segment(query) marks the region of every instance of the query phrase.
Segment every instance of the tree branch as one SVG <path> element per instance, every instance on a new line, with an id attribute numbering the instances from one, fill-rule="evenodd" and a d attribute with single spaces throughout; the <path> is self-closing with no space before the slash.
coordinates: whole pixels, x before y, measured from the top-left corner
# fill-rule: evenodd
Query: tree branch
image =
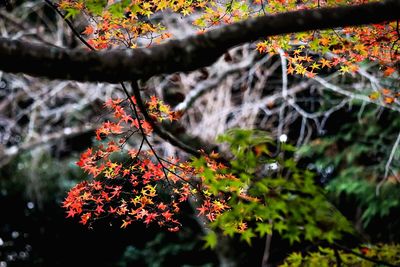
<path id="1" fill-rule="evenodd" d="M 134 94 L 136 100 L 139 108 L 146 121 L 151 125 L 155 133 L 162 138 L 167 141 L 171 144 L 177 147 L 178 147 L 184 151 L 197 157 L 201 157 L 201 153 L 193 148 L 175 138 L 174 136 L 154 122 L 154 121 L 150 116 L 148 113 L 146 108 L 142 100 L 139 88 L 137 82 L 132 82 L 132 87 Z"/>
<path id="2" fill-rule="evenodd" d="M 236 23 L 215 29 L 200 35 L 193 36 L 180 40 L 172 40 L 164 44 L 148 48 L 129 50 L 94 51 L 61 49 L 53 47 L 4 38 L 0 38 L 0 70 L 15 73 L 21 72 L 35 76 L 42 76 L 52 79 L 67 79 L 83 81 L 117 82 L 147 79 L 155 75 L 180 71 L 191 71 L 211 64 L 228 49 L 234 46 L 269 36 L 321 29 L 368 24 L 400 19 L 400 0 L 388 0 L 380 3 L 371 3 L 362 5 L 297 11 L 260 17 Z"/>

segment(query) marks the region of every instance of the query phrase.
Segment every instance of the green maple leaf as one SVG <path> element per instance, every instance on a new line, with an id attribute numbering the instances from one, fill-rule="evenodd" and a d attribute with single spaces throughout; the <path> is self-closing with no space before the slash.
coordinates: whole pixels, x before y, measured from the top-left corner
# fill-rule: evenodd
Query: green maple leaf
<path id="1" fill-rule="evenodd" d="M 216 246 L 218 242 L 216 233 L 214 232 L 210 232 L 203 238 L 205 242 L 204 247 L 204 248 L 208 248 L 214 249 Z"/>
<path id="2" fill-rule="evenodd" d="M 242 232 L 241 236 L 241 240 L 242 240 L 246 241 L 250 246 L 251 244 L 251 238 L 255 237 L 256 235 L 254 233 L 251 229 L 247 229 L 246 231 Z"/>
<path id="3" fill-rule="evenodd" d="M 258 232 L 259 232 L 260 236 L 261 237 L 265 236 L 267 233 L 267 235 L 272 234 L 272 225 L 268 223 L 257 223 L 257 226 L 255 231 Z"/>

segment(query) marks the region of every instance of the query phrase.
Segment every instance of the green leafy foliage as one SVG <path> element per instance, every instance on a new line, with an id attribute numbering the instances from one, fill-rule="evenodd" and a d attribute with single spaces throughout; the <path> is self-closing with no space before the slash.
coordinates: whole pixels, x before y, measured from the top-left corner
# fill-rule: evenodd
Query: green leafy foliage
<path id="1" fill-rule="evenodd" d="M 262 237 L 275 231 L 290 243 L 299 242 L 304 239 L 309 241 L 324 240 L 330 242 L 340 238 L 343 232 L 351 232 L 351 227 L 343 216 L 330 204 L 314 181 L 314 174 L 309 171 L 299 168 L 292 156 L 294 149 L 291 145 L 284 144 L 280 145 L 281 150 L 276 157 L 272 157 L 271 149 L 274 145 L 267 133 L 262 131 L 234 129 L 219 137 L 218 141 L 227 143 L 233 156 L 228 168 L 211 168 L 205 159 L 194 160 L 194 166 L 200 170 L 204 184 L 212 195 L 225 199 L 229 208 L 218 216 L 211 223 L 211 227 L 215 229 L 221 229 L 223 233 L 232 237 L 236 234 L 240 234 L 240 239 L 250 244 L 252 239 L 257 236 Z M 212 234 L 207 237 L 207 246 L 214 246 L 216 240 Z"/>
<path id="2" fill-rule="evenodd" d="M 107 0 L 89 0 L 85 1 L 85 3 L 86 6 L 90 12 L 96 15 L 100 15 L 103 11 L 107 4 Z M 122 4 L 118 4 L 118 6 L 120 5 Z M 122 1 L 125 2 L 127 1 Z"/>
<path id="3" fill-rule="evenodd" d="M 214 249 L 216 247 L 217 243 L 217 234 L 215 232 L 211 231 L 208 233 L 207 233 L 203 239 L 204 239 L 205 243 L 204 247 L 206 248 L 208 247 L 212 249 Z"/>
<path id="4" fill-rule="evenodd" d="M 343 266 L 360 267 L 365 267 L 382 266 L 375 262 L 369 261 L 360 257 L 359 255 L 367 257 L 377 261 L 382 261 L 396 265 L 400 264 L 400 255 L 399 257 L 400 245 L 383 244 L 385 245 L 364 246 L 353 250 L 355 254 L 339 250 L 335 253 L 334 249 L 320 247 L 318 252 L 310 252 L 304 255 L 300 253 L 291 253 L 280 267 L 319 267 L 338 266 L 338 261 L 340 261 Z"/>

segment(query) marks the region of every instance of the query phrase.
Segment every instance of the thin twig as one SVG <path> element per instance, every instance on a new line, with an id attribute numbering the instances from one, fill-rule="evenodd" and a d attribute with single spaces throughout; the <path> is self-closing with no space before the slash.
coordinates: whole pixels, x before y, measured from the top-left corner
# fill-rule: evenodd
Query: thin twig
<path id="1" fill-rule="evenodd" d="M 262 261 L 262 267 L 266 267 L 268 266 L 268 262 L 270 254 L 271 243 L 272 239 L 272 232 L 269 234 L 267 234 L 266 239 L 265 247 L 263 256 Z M 271 224 L 273 223 L 272 220 L 269 220 L 270 225 Z"/>
<path id="2" fill-rule="evenodd" d="M 394 156 L 400 142 L 400 133 L 399 133 L 390 153 L 389 158 L 385 166 L 385 171 L 383 179 L 380 181 L 376 187 L 376 195 L 378 196 L 380 192 L 380 189 L 383 185 L 387 179 L 392 161 L 393 161 Z"/>
<path id="3" fill-rule="evenodd" d="M 81 35 L 75 28 L 72 23 L 58 8 L 52 1 L 48 0 L 44 0 L 52 9 L 60 15 L 67 24 L 77 38 L 85 45 L 92 50 L 97 50 L 89 44 Z"/>

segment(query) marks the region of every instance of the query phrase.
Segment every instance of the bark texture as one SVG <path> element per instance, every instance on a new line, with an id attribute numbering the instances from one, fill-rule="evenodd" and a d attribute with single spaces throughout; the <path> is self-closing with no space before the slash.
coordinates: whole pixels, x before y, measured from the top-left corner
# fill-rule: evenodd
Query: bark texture
<path id="1" fill-rule="evenodd" d="M 313 30 L 376 23 L 393 20 L 400 19 L 400 0 L 387 0 L 387 1 L 354 6 L 297 11 L 256 18 L 218 28 L 201 35 L 192 36 L 181 40 L 172 40 L 166 43 L 150 48 L 127 50 L 96 51 L 60 49 L 53 47 L 4 38 L 0 38 L 0 70 L 12 73 L 24 73 L 34 76 L 40 76 L 52 79 L 66 79 L 82 81 L 92 81 L 116 83 L 123 81 L 131 81 L 139 79 L 147 79 L 154 75 L 194 70 L 209 65 L 230 48 L 248 42 L 269 36 Z"/>

